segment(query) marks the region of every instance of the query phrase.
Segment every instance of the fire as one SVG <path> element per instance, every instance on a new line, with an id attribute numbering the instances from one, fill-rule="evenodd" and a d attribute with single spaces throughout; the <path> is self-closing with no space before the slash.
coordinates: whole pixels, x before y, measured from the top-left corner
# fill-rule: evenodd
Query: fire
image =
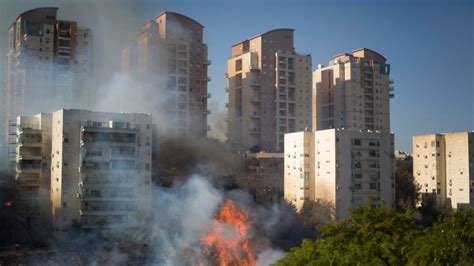
<path id="1" fill-rule="evenodd" d="M 245 266 L 255 265 L 255 257 L 250 246 L 249 233 L 251 222 L 249 215 L 246 211 L 236 206 L 232 200 L 226 200 L 222 205 L 211 224 L 210 229 L 207 235 L 201 238 L 201 242 L 210 250 L 216 253 L 214 255 L 217 259 L 220 266 L 230 266 L 234 265 Z"/>

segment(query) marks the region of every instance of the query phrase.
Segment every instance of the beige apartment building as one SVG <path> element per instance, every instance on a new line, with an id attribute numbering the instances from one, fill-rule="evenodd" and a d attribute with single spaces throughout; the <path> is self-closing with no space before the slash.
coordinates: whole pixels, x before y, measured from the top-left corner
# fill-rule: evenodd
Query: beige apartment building
<path id="1" fill-rule="evenodd" d="M 16 174 L 15 178 L 17 185 L 19 196 L 18 203 L 21 208 L 27 208 L 28 210 L 40 215 L 43 220 L 51 222 L 50 179 L 51 157 L 51 114 L 39 114 L 32 117 L 21 116 L 17 118 L 17 124 L 16 169 Z"/>
<path id="2" fill-rule="evenodd" d="M 313 73 L 312 131 L 297 132 L 285 135 L 285 199 L 300 210 L 305 201 L 322 201 L 334 205 L 334 219 L 344 219 L 350 216 L 349 209 L 370 203 L 376 206 L 394 207 L 395 194 L 394 189 L 394 135 L 390 133 L 389 100 L 393 97 L 391 83 L 393 83 L 389 78 L 390 66 L 381 54 L 366 48 L 356 49 L 352 54 L 339 54 L 332 59 L 327 67 L 320 65 Z"/>
<path id="3" fill-rule="evenodd" d="M 203 25 L 193 19 L 181 14 L 172 12 L 162 12 L 154 20 L 148 21 L 144 24 L 135 44 L 122 51 L 122 72 L 128 74 L 141 85 L 141 90 L 145 92 L 147 99 L 142 101 L 144 105 L 151 104 L 145 107 L 148 112 L 153 113 L 154 119 L 160 123 L 160 133 L 172 136 L 181 136 L 195 138 L 205 137 L 210 129 L 207 124 L 207 117 L 210 113 L 207 107 L 208 99 L 212 96 L 208 91 L 208 83 L 211 79 L 208 75 L 208 66 L 211 62 L 207 57 L 208 46 L 203 43 Z M 126 96 L 126 101 L 133 100 L 136 92 L 130 91 Z"/>
<path id="4" fill-rule="evenodd" d="M 295 206 L 297 210 L 301 209 L 305 201 L 315 201 L 315 174 L 316 168 L 314 167 L 315 161 L 314 154 L 315 146 L 314 142 L 316 133 L 307 131 L 298 132 L 285 134 L 284 168 L 284 196 L 285 200 Z"/>
<path id="5" fill-rule="evenodd" d="M 235 151 L 246 151 L 253 147 L 259 147 L 262 151 L 282 152 L 284 145 L 284 133 L 301 131 L 311 127 L 311 55 L 300 55 L 295 52 L 293 38 L 293 29 L 275 29 L 243 41 L 232 46 L 232 55 L 228 62 L 228 71 L 226 75 L 228 82 L 228 104 L 228 140 Z"/>
<path id="6" fill-rule="evenodd" d="M 50 114 L 39 114 L 33 117 L 18 117 L 17 171 L 17 182 L 20 189 L 20 202 L 26 201 L 32 206 L 39 207 L 43 215 L 52 220 L 55 233 L 63 233 L 69 231 L 73 225 L 86 229 L 120 228 L 122 230 L 142 227 L 150 219 L 151 207 L 151 163 L 152 119 L 150 115 L 133 113 L 108 113 L 69 109 L 63 109 Z"/>
<path id="7" fill-rule="evenodd" d="M 429 199 L 434 199 L 437 207 L 441 210 L 452 209 L 466 209 L 474 206 L 474 136 L 474 132 L 450 132 L 452 133 L 420 135 L 413 137 L 413 174 L 417 183 L 420 185 L 421 200 L 424 202 Z"/>
<path id="8" fill-rule="evenodd" d="M 2 97 L 3 117 L 2 121 L 1 140 L 7 143 L 12 141 L 8 139 L 8 130 L 10 125 L 15 126 L 16 117 L 20 115 L 33 115 L 39 112 L 51 112 L 60 108 L 88 108 L 91 83 L 92 45 L 91 32 L 87 29 L 82 29 L 73 21 L 58 20 L 57 15 L 57 7 L 43 7 L 34 9 L 21 13 L 9 27 L 9 36 L 7 60 L 6 82 Z M 14 155 L 14 145 L 10 145 L 10 153 Z"/>
<path id="9" fill-rule="evenodd" d="M 350 128 L 386 132 L 390 132 L 390 98 L 394 97 L 392 81 L 389 77 L 390 67 L 385 57 L 374 51 L 366 48 L 355 49 L 351 54 L 344 53 L 334 56 L 327 67 L 320 65 L 313 73 L 313 86 L 314 90 L 313 97 L 313 130 L 320 130 L 334 128 Z"/>
<path id="10" fill-rule="evenodd" d="M 119 227 L 126 228 L 142 226 L 149 221 L 151 208 L 151 165 L 152 119 L 150 115 L 140 114 L 107 113 L 78 110 L 61 110 L 54 113 L 52 117 L 52 152 L 51 193 L 54 229 L 61 231 L 67 230 L 74 224 L 78 224 L 84 229 L 103 227 Z"/>
<path id="11" fill-rule="evenodd" d="M 303 205 L 305 201 L 323 201 L 332 204 L 335 210 L 334 219 L 344 219 L 350 217 L 349 209 L 370 203 L 376 206 L 387 206 L 393 209 L 395 196 L 394 183 L 393 134 L 368 131 L 364 130 L 338 129 L 329 129 L 310 132 L 298 132 L 285 135 L 285 199 L 292 204 L 299 210 Z"/>

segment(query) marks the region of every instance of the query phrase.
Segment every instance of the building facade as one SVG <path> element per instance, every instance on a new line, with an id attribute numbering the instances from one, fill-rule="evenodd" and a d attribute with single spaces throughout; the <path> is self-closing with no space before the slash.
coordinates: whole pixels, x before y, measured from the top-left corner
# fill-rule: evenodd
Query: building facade
<path id="1" fill-rule="evenodd" d="M 366 48 L 353 50 L 352 54 L 341 54 L 334 56 L 327 67 L 319 65 L 313 74 L 313 86 L 314 90 L 313 97 L 313 124 L 314 130 L 320 130 L 334 128 L 350 128 L 386 132 L 390 132 L 390 100 L 393 96 L 393 81 L 389 78 L 390 66 L 381 54 Z"/>
<path id="2" fill-rule="evenodd" d="M 430 199 L 434 200 L 438 209 L 442 210 L 451 209 L 466 209 L 474 206 L 474 132 L 451 132 L 453 133 L 421 135 L 413 137 L 413 174 L 417 183 L 420 187 L 420 191 L 422 196 L 421 203 L 425 202 Z"/>
<path id="3" fill-rule="evenodd" d="M 299 132 L 285 135 L 285 199 L 300 210 L 305 201 L 320 201 L 333 206 L 335 219 L 344 219 L 350 216 L 350 208 L 368 204 L 393 208 L 395 199 L 394 184 L 394 136 L 390 131 L 389 100 L 393 97 L 390 77 L 390 66 L 381 54 L 366 48 L 356 49 L 352 54 L 337 54 L 326 67 L 320 65 L 313 73 L 312 116 L 312 131 Z"/>
<path id="4" fill-rule="evenodd" d="M 51 194 L 53 218 L 53 224 L 56 231 L 66 231 L 74 224 L 78 224 L 84 229 L 93 228 L 118 226 L 123 228 L 138 227 L 142 226 L 150 219 L 151 203 L 151 133 L 152 123 L 150 115 L 142 114 L 128 114 L 106 113 L 76 110 L 61 110 L 54 113 L 52 117 L 53 124 L 52 129 L 52 149 Z"/>
<path id="5" fill-rule="evenodd" d="M 315 146 L 314 142 L 315 138 L 315 132 L 300 131 L 302 132 L 298 132 L 285 134 L 284 170 L 284 196 L 285 200 L 293 205 L 298 211 L 302 208 L 305 201 L 315 201 L 315 166 L 314 168 L 315 161 L 314 154 Z"/>
<path id="6" fill-rule="evenodd" d="M 330 203 L 334 209 L 334 219 L 344 219 L 350 216 L 349 209 L 370 203 L 376 206 L 386 206 L 393 209 L 395 196 L 394 185 L 394 169 L 393 150 L 393 134 L 349 129 L 330 129 L 311 132 L 299 132 L 285 135 L 285 198 L 299 210 L 303 205 L 305 201 L 320 201 Z"/>
<path id="7" fill-rule="evenodd" d="M 228 71 L 226 75 L 228 82 L 228 101 L 227 105 L 228 111 L 228 140 L 235 151 L 246 151 L 253 147 L 257 147 L 265 151 L 283 151 L 285 133 L 300 131 L 311 127 L 311 57 L 307 55 L 300 55 L 295 52 L 293 38 L 293 29 L 276 29 L 243 41 L 232 46 L 232 55 L 228 62 Z"/>
<path id="8" fill-rule="evenodd" d="M 8 144 L 8 126 L 14 123 L 18 115 L 32 115 L 42 111 L 51 112 L 63 107 L 74 108 L 89 108 L 89 90 L 91 86 L 92 40 L 90 30 L 78 28 L 76 21 L 57 20 L 57 7 L 46 7 L 33 9 L 20 14 L 11 25 L 9 29 L 9 42 L 8 46 L 6 82 L 3 96 L 5 117 L 2 122 L 2 139 Z M 14 146 L 10 150 L 14 155 Z"/>
<path id="9" fill-rule="evenodd" d="M 19 196 L 18 202 L 21 208 L 26 208 L 36 214 L 40 215 L 42 219 L 51 222 L 51 205 L 50 196 L 51 182 L 50 177 L 51 159 L 51 114 L 39 114 L 32 117 L 21 116 L 17 118 L 17 135 L 16 158 L 16 174 L 15 178 L 18 190 Z"/>
<path id="10" fill-rule="evenodd" d="M 283 196 L 283 191 L 284 181 L 283 174 L 284 168 L 283 166 L 284 162 L 283 153 L 272 153 L 264 152 L 252 153 L 248 152 L 244 154 L 245 171 L 242 173 L 237 175 L 236 180 L 239 187 L 247 189 L 252 194 L 256 200 L 263 202 L 278 202 Z"/>
<path id="11" fill-rule="evenodd" d="M 181 136 L 195 138 L 205 137 L 209 128 L 207 124 L 207 116 L 211 113 L 207 108 L 207 101 L 211 96 L 206 85 L 211 81 L 207 69 L 211 62 L 207 57 L 207 45 L 203 43 L 203 32 L 204 26 L 198 22 L 184 15 L 172 12 L 163 12 L 157 16 L 155 20 L 146 22 L 134 45 L 122 51 L 122 72 L 128 74 L 140 84 L 142 91 L 146 92 L 147 102 L 152 102 L 152 106 L 146 106 L 147 112 L 153 113 L 154 117 L 162 126 L 160 133 L 172 136 Z M 133 99 L 135 93 L 130 91 L 127 100 Z"/>
<path id="12" fill-rule="evenodd" d="M 19 188 L 20 204 L 24 203 L 33 208 L 39 208 L 41 214 L 51 222 L 55 233 L 60 234 L 69 231 L 74 225 L 84 229 L 120 228 L 120 230 L 142 228 L 149 221 L 151 213 L 151 177 L 152 119 L 150 115 L 142 114 L 108 113 L 69 109 L 63 109 L 50 114 L 39 114 L 33 117 L 18 117 L 16 182 Z"/>

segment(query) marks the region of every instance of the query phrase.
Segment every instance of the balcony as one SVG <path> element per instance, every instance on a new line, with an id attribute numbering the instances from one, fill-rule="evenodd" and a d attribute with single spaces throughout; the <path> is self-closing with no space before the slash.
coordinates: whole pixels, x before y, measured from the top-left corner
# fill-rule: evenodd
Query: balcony
<path id="1" fill-rule="evenodd" d="M 203 111 L 203 114 L 208 115 L 212 114 L 211 113 L 211 111 L 210 110 L 207 110 Z"/>
<path id="2" fill-rule="evenodd" d="M 251 96 L 250 99 L 251 102 L 260 102 L 260 100 L 258 96 Z"/>
<path id="3" fill-rule="evenodd" d="M 211 93 L 205 93 L 205 95 L 204 93 L 202 97 L 205 98 L 211 98 L 212 94 L 211 96 Z"/>
<path id="4" fill-rule="evenodd" d="M 389 91 L 394 91 L 394 86 L 390 85 L 389 87 Z"/>
<path id="5" fill-rule="evenodd" d="M 249 129 L 250 134 L 260 134 L 260 129 L 258 128 L 252 128 L 254 129 Z"/>
<path id="6" fill-rule="evenodd" d="M 210 60 L 207 60 L 203 61 L 203 64 L 206 65 L 211 65 L 212 63 L 212 61 Z"/>
<path id="7" fill-rule="evenodd" d="M 393 79 L 389 79 L 389 84 L 394 84 L 394 80 Z"/>
<path id="8" fill-rule="evenodd" d="M 19 163 L 21 164 L 17 164 L 16 171 L 19 173 L 39 173 L 41 172 L 41 168 L 39 163 L 28 163 L 30 164 L 23 163 Z"/>
<path id="9" fill-rule="evenodd" d="M 255 79 L 249 82 L 250 86 L 260 86 L 260 81 Z"/>
<path id="10" fill-rule="evenodd" d="M 260 116 L 257 112 L 253 112 L 255 113 L 252 113 L 249 115 L 251 119 L 252 118 L 256 119 L 260 118 Z"/>
<path id="11" fill-rule="evenodd" d="M 228 78 L 228 72 L 225 72 L 224 77 L 227 78 Z"/>
<path id="12" fill-rule="evenodd" d="M 203 81 L 207 82 L 211 82 L 212 80 L 213 79 L 209 76 L 203 79 L 205 80 Z"/>
<path id="13" fill-rule="evenodd" d="M 87 121 L 82 121 L 81 124 L 82 129 L 83 127 L 83 131 L 87 131 L 91 130 L 94 131 L 94 129 L 118 129 L 122 130 L 124 129 L 133 130 L 137 130 L 138 128 L 137 124 L 132 124 L 128 122 L 110 121 L 105 122 Z"/>
<path id="14" fill-rule="evenodd" d="M 42 139 L 41 135 L 38 136 L 21 134 L 18 139 L 18 143 L 19 147 L 42 147 Z"/>
<path id="15" fill-rule="evenodd" d="M 41 134 L 41 126 L 36 124 L 22 124 L 18 126 L 18 131 L 21 133 L 25 132 L 26 133 L 37 134 Z"/>
<path id="16" fill-rule="evenodd" d="M 42 156 L 41 155 L 29 154 L 23 154 L 21 153 L 17 155 L 16 158 L 17 161 L 23 160 L 40 161 L 42 160 Z"/>
<path id="17" fill-rule="evenodd" d="M 389 96 L 390 98 L 394 98 L 394 94 L 392 93 L 390 93 Z"/>
<path id="18" fill-rule="evenodd" d="M 128 147 L 114 147 L 112 148 L 111 157 L 113 159 L 132 159 L 136 157 L 137 157 L 137 153 L 134 148 Z"/>
<path id="19" fill-rule="evenodd" d="M 208 125 L 207 124 L 206 131 L 211 131 L 211 127 L 212 126 Z"/>
<path id="20" fill-rule="evenodd" d="M 136 133 L 128 133 L 106 132 L 91 132 L 87 131 L 82 133 L 81 144 L 82 145 L 100 143 L 105 143 L 112 144 L 114 143 L 122 145 L 137 145 Z"/>
<path id="21" fill-rule="evenodd" d="M 259 69 L 257 64 L 250 64 L 249 68 L 251 69 L 249 70 L 253 70 L 257 71 L 261 70 Z"/>
<path id="22" fill-rule="evenodd" d="M 20 187 L 36 187 L 40 186 L 40 183 L 39 174 L 17 174 L 16 177 L 16 181 Z"/>

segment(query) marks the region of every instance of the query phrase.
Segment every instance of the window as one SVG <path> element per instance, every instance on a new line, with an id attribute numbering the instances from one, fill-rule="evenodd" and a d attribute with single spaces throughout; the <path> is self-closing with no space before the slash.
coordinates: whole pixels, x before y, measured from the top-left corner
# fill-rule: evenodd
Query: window
<path id="1" fill-rule="evenodd" d="M 361 140 L 359 139 L 354 139 L 353 141 L 353 145 L 356 146 L 361 146 Z"/>
<path id="2" fill-rule="evenodd" d="M 242 69 L 242 59 L 239 59 L 235 61 L 235 71 L 241 71 Z"/>

